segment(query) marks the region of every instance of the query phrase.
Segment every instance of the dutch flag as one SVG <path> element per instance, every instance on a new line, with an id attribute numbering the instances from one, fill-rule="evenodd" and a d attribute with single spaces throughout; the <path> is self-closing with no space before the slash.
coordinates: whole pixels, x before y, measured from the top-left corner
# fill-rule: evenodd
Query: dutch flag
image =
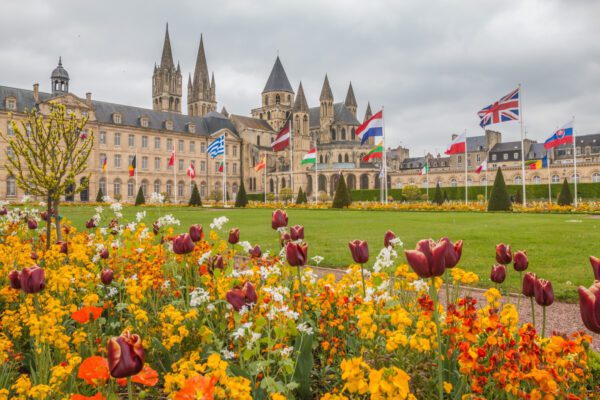
<path id="1" fill-rule="evenodd" d="M 356 129 L 356 134 L 361 141 L 361 145 L 365 143 L 369 137 L 382 137 L 384 124 L 383 123 L 383 111 L 379 111 L 368 120 Z"/>

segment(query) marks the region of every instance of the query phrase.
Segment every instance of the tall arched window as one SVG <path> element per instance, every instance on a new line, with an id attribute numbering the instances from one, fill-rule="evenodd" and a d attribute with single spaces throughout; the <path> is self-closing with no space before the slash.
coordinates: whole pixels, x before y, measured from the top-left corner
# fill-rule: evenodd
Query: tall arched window
<path id="1" fill-rule="evenodd" d="M 128 197 L 132 197 L 135 196 L 135 181 L 133 180 L 129 180 L 127 183 L 127 195 Z"/>
<path id="2" fill-rule="evenodd" d="M 178 182 L 177 189 L 178 197 L 182 198 L 184 195 L 184 183 L 185 182 L 182 181 Z"/>
<path id="3" fill-rule="evenodd" d="M 338 163 L 342 163 L 342 156 L 340 153 L 338 156 Z"/>
<path id="4" fill-rule="evenodd" d="M 342 128 L 341 133 L 341 140 L 346 140 L 346 132 L 345 128 Z"/>
<path id="5" fill-rule="evenodd" d="M 344 162 L 348 163 L 349 161 L 349 155 L 347 154 L 345 154 L 344 158 Z"/>
<path id="6" fill-rule="evenodd" d="M 519 175 L 517 175 L 514 179 L 515 184 L 522 184 L 522 177 Z"/>
<path id="7" fill-rule="evenodd" d="M 166 191 L 167 195 L 172 196 L 173 194 L 173 185 L 172 181 L 168 180 L 166 183 Z"/>
<path id="8" fill-rule="evenodd" d="M 597 173 L 593 173 L 592 178 L 592 182 L 595 183 L 600 183 L 600 173 L 596 172 Z"/>
<path id="9" fill-rule="evenodd" d="M 552 183 L 559 183 L 560 181 L 560 176 L 558 175 L 553 175 L 552 178 Z"/>
<path id="10" fill-rule="evenodd" d="M 453 180 L 452 178 L 450 182 L 451 186 L 452 187 L 457 187 L 457 180 L 453 178 Z"/>
<path id="11" fill-rule="evenodd" d="M 275 104 L 278 105 L 280 104 L 280 96 L 278 93 L 275 97 Z"/>
<path id="12" fill-rule="evenodd" d="M 153 192 L 159 194 L 161 191 L 161 181 L 159 180 L 155 180 L 153 186 Z"/>
<path id="13" fill-rule="evenodd" d="M 148 182 L 147 180 L 143 180 L 141 183 L 142 192 L 146 198 L 148 194 Z"/>
<path id="14" fill-rule="evenodd" d="M 536 176 L 533 177 L 533 183 L 536 184 L 540 184 L 541 182 L 541 177 L 536 175 Z"/>
<path id="15" fill-rule="evenodd" d="M 334 128 L 332 126 L 331 131 L 331 140 L 334 141 L 336 140 L 336 133 Z"/>
<path id="16" fill-rule="evenodd" d="M 121 180 L 118 178 L 114 180 L 113 185 L 113 197 L 117 198 L 116 197 L 121 195 Z"/>
<path id="17" fill-rule="evenodd" d="M 6 182 L 6 195 L 12 197 L 16 196 L 16 181 L 14 177 L 12 176 L 8 176 Z"/>

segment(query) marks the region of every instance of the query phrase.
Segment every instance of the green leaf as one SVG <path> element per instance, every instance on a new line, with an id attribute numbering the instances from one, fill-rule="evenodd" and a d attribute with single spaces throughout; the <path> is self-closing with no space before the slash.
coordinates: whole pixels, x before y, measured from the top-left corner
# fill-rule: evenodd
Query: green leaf
<path id="1" fill-rule="evenodd" d="M 296 367 L 294 372 L 293 379 L 299 385 L 296 391 L 299 399 L 309 400 L 313 398 L 310 383 L 310 374 L 312 370 L 314 362 L 312 350 L 313 339 L 313 335 L 307 335 L 303 334 L 296 337 L 295 351 L 298 356 Z"/>

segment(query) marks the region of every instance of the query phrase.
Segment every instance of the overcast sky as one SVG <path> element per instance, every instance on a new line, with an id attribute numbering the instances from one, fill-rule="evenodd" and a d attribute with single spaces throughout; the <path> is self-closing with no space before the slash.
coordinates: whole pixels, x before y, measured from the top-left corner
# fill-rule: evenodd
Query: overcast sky
<path id="1" fill-rule="evenodd" d="M 188 72 L 193 72 L 200 34 L 204 35 L 209 70 L 215 73 L 219 111 L 224 105 L 230 113 L 249 115 L 250 109 L 260 105 L 260 95 L 278 51 L 294 90 L 302 80 L 310 107 L 317 105 L 324 75 L 328 73 L 336 102 L 344 100 L 349 82 L 353 81 L 361 122 L 368 100 L 374 110 L 385 105 L 387 144 L 408 146 L 415 157 L 426 151 L 443 151 L 452 133 L 467 130 L 468 135 L 481 134 L 476 111 L 511 91 L 521 82 L 524 123 L 530 138 L 541 140 L 575 115 L 577 134 L 600 133 L 600 1 L 535 1 L 511 0 L 381 1 L 317 0 L 287 1 L 124 1 L 105 0 L 99 1 L 20 0 L 3 2 L 0 17 L 0 85 L 28 88 L 40 81 L 42 91 L 50 91 L 49 76 L 60 54 L 71 78 L 70 90 L 82 98 L 89 90 L 95 99 L 151 108 L 151 79 L 154 63 L 160 61 L 166 21 L 169 25 L 175 63 L 179 59 L 184 77 L 184 105 Z M 491 126 L 504 133 L 504 141 L 519 139 L 519 123 L 511 122 Z"/>

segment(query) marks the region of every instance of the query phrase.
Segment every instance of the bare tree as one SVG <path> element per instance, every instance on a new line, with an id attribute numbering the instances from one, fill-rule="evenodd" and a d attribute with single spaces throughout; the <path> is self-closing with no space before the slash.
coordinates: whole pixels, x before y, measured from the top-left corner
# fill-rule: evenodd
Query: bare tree
<path id="1" fill-rule="evenodd" d="M 59 218 L 59 206 L 61 196 L 67 194 L 74 195 L 87 188 L 90 174 L 86 175 L 81 185 L 76 185 L 75 178 L 82 175 L 87 170 L 87 162 L 93 147 L 93 132 L 86 137 L 83 133 L 88 117 L 79 118 L 73 113 L 67 114 L 65 105 L 51 102 L 49 115 L 44 116 L 36 109 L 25 111 L 25 119 L 19 124 L 11 117 L 11 123 L 13 134 L 9 135 L 0 132 L 0 136 L 7 142 L 12 150 L 13 155 L 7 158 L 5 166 L 9 174 L 15 177 L 17 185 L 27 193 L 47 199 L 48 220 L 47 224 L 46 243 L 49 249 L 51 238 L 51 209 L 55 213 L 57 240 L 61 240 L 61 226 Z"/>

